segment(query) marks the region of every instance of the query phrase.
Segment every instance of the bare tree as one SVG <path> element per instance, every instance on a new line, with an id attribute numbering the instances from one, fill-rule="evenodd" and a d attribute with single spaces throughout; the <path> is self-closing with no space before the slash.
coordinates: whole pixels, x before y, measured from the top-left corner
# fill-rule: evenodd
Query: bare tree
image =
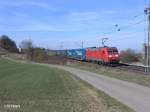
<path id="1" fill-rule="evenodd" d="M 20 43 L 19 47 L 20 47 L 22 52 L 24 52 L 29 49 L 32 48 L 33 48 L 33 44 L 32 40 L 24 40 Z"/>
<path id="2" fill-rule="evenodd" d="M 31 60 L 33 59 L 33 56 L 34 48 L 32 40 L 23 40 L 20 44 L 19 46 L 21 50 L 21 52 L 26 54 L 28 59 Z"/>
<path id="3" fill-rule="evenodd" d="M 122 62 L 126 62 L 130 63 L 133 62 L 137 62 L 141 61 L 142 57 L 142 53 L 138 52 L 134 51 L 136 50 L 130 49 L 125 50 L 120 52 L 121 60 Z"/>

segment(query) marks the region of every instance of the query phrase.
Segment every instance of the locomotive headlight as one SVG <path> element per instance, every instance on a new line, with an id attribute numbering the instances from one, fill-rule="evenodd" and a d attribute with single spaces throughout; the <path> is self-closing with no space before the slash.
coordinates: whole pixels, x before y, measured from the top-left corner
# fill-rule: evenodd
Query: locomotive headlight
<path id="1" fill-rule="evenodd" d="M 117 54 L 114 56 L 119 57 L 119 55 Z"/>
<path id="2" fill-rule="evenodd" d="M 109 55 L 109 58 L 112 58 L 112 55 Z"/>

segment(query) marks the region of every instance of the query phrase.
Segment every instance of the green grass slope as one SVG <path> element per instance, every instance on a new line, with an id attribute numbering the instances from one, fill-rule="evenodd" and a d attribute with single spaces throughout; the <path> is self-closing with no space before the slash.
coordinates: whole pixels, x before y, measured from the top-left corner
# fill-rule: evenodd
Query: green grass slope
<path id="1" fill-rule="evenodd" d="M 26 64 L 10 61 L 11 60 L 0 59 L 0 112 L 133 112 L 133 111 L 124 105 L 108 96 L 102 92 L 98 91 L 87 84 L 74 77 L 67 72 L 53 68 L 50 68 L 43 66 L 36 65 Z M 8 105 L 20 105 L 20 107 L 18 108 L 12 107 L 8 107 Z"/>

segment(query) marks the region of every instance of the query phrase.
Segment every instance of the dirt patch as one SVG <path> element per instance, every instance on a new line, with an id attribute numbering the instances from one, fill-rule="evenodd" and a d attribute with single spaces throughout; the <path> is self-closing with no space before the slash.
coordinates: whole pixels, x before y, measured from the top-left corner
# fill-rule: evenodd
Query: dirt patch
<path id="1" fill-rule="evenodd" d="M 54 56 L 49 57 L 46 61 L 45 59 L 44 63 L 55 64 L 65 65 L 67 63 L 68 59 L 64 57 Z"/>

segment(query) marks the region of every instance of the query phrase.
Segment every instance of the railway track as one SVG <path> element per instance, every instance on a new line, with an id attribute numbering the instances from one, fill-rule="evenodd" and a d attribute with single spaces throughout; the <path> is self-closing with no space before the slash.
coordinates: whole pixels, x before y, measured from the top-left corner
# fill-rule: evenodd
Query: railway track
<path id="1" fill-rule="evenodd" d="M 129 72 L 129 71 L 143 74 L 150 74 L 150 69 L 149 67 L 149 72 L 147 72 L 147 68 L 143 66 L 134 65 L 126 64 L 121 64 L 123 63 L 119 64 L 119 66 L 116 66 L 115 69 L 123 70 Z"/>
<path id="2" fill-rule="evenodd" d="M 150 66 L 149 68 L 149 72 L 146 72 L 146 67 L 145 66 L 141 66 L 128 64 L 122 63 L 114 65 L 98 65 L 98 63 L 94 62 L 82 62 L 79 60 L 77 60 L 69 58 L 61 57 L 60 61 L 61 59 L 62 61 L 62 59 L 66 61 L 66 62 L 70 62 L 75 63 L 77 62 L 81 64 L 84 63 L 84 66 L 88 65 L 92 66 L 90 65 L 97 67 L 95 68 L 104 67 L 104 70 L 106 66 L 107 67 L 111 69 L 114 69 L 128 72 L 132 72 L 145 75 L 150 75 Z"/>
<path id="3" fill-rule="evenodd" d="M 115 69 L 124 71 L 138 73 L 142 74 L 147 75 L 149 74 L 150 76 L 150 66 L 149 68 L 149 72 L 145 71 L 147 70 L 145 66 L 141 66 L 128 64 L 120 63 L 121 64 L 111 65 L 112 66 L 104 65 L 99 65 L 102 66 L 106 66 L 112 69 Z M 97 63 L 86 62 L 89 63 L 96 67 L 97 65 Z M 76 61 L 80 62 L 77 60 L 75 60 L 69 59 L 69 61 L 74 62 L 78 62 Z"/>

